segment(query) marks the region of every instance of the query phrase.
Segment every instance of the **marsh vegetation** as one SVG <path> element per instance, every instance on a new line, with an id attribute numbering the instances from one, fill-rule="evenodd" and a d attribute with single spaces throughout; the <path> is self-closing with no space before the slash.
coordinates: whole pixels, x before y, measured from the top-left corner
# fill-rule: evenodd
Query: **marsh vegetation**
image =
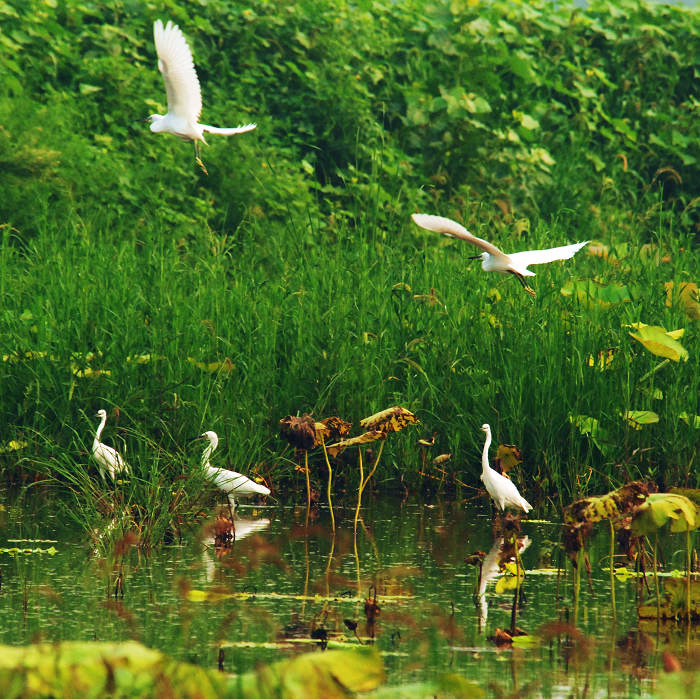
<path id="1" fill-rule="evenodd" d="M 695 9 L 619 0 L 584 7 L 549 2 L 166 2 L 154 10 L 132 3 L 0 2 L 0 473 L 2 602 L 19 625 L 4 642 L 23 645 L 33 640 L 91 640 L 70 623 L 64 636 L 42 625 L 57 587 L 44 579 L 68 545 L 92 556 L 80 578 L 109 620 L 103 640 L 136 639 L 177 659 L 211 666 L 212 630 L 217 646 L 272 641 L 299 611 L 291 603 L 277 616 L 236 608 L 273 566 L 293 567 L 296 581 L 287 590 L 283 576 L 265 581 L 285 594 L 299 594 L 299 555 L 306 556 L 307 580 L 327 586 L 324 600 L 348 587 L 334 574 L 354 580 L 355 614 L 335 612 L 330 643 L 338 630 L 365 646 L 362 625 L 389 601 L 380 578 L 393 566 L 411 566 L 411 593 L 421 600 L 403 607 L 376 638 L 383 658 L 362 656 L 379 684 L 383 662 L 392 684 L 435 681 L 448 694 L 447 672 L 486 687 L 470 665 L 446 663 L 462 652 L 448 629 L 471 629 L 484 594 L 464 581 L 495 563 L 502 579 L 509 578 L 509 632 L 524 618 L 528 634 L 596 658 L 586 640 L 598 633 L 582 598 L 589 583 L 607 602 L 594 612 L 597 626 L 619 623 L 604 642 L 644 644 L 635 614 L 687 620 L 697 606 L 699 117 L 695 85 L 700 16 Z M 204 92 L 205 120 L 212 123 L 258 122 L 255 130 L 235 140 L 217 139 L 204 152 L 208 176 L 192 160 L 191 144 L 152 135 L 141 119 L 165 109 L 161 78 L 155 65 L 153 21 L 172 19 L 188 37 Z M 531 297 L 511 277 L 483 273 L 469 246 L 419 228 L 410 221 L 413 212 L 444 215 L 510 252 L 591 241 L 568 261 L 537 267 Z M 531 517 L 559 524 L 530 524 L 505 518 L 495 537 L 471 530 L 462 506 L 480 497 L 481 424 L 490 423 L 500 465 L 532 507 Z M 214 516 L 220 500 L 190 439 L 215 430 L 221 442 L 211 460 L 272 490 L 262 517 L 274 532 L 236 541 L 230 511 Z M 438 574 L 441 561 L 412 560 L 409 542 L 427 536 L 426 528 L 453 530 L 451 574 Z M 397 497 L 437 507 L 442 518 L 433 522 L 422 505 L 402 530 L 386 534 L 402 551 L 376 543 Z M 154 600 L 163 592 L 180 626 L 158 641 L 159 612 L 139 626 L 134 585 Z M 92 454 L 98 409 L 109 416 L 100 440 L 118 450 L 130 470 L 102 478 Z M 533 590 L 531 571 L 548 555 L 566 572 L 570 593 Z M 222 559 L 209 559 L 201 573 L 175 575 L 176 566 L 191 567 L 210 539 L 225 547 Z M 468 632 L 468 653 L 490 656 L 492 627 Z M 278 656 L 235 648 L 237 674 Z M 405 430 L 365 419 L 389 409 L 404 411 Z M 691 624 L 686 629 L 686 649 L 665 648 L 684 668 L 693 668 Z M 657 633 L 651 652 L 654 677 L 665 647 Z M 393 646 L 397 633 L 416 642 L 407 656 Z M 217 627 L 197 615 L 197 601 L 218 614 Z M 323 571 L 310 575 L 309 546 L 317 548 Z M 557 612 L 528 619 L 528 602 Z M 522 690 L 516 654 L 509 691 Z M 300 625 L 308 641 L 318 609 Z M 644 682 L 619 692 L 651 693 Z M 655 574 L 676 571 L 677 584 Z M 437 560 L 442 540 L 427 548 Z"/>

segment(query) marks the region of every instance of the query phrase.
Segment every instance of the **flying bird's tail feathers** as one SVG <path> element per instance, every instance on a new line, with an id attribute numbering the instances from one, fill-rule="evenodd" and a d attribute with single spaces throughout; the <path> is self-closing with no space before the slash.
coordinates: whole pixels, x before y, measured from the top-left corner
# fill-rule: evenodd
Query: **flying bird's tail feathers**
<path id="1" fill-rule="evenodd" d="M 256 123 L 251 123 L 233 128 L 221 128 L 203 124 L 199 124 L 204 132 L 228 136 L 243 133 L 254 130 L 256 127 Z"/>

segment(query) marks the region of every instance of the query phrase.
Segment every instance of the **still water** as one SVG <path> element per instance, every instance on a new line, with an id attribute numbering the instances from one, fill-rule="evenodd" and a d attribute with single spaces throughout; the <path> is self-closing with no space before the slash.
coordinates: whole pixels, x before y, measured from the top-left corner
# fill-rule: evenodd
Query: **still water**
<path id="1" fill-rule="evenodd" d="M 654 696 L 663 675 L 662 651 L 667 648 L 683 659 L 697 640 L 697 630 L 680 627 L 640 629 L 636 612 L 635 582 L 616 582 L 616 617 L 612 613 L 607 553 L 609 544 L 605 531 L 592 543 L 590 585 L 584 573 L 578 607 L 574 608 L 571 565 L 558 574 L 560 525 L 552 522 L 523 520 L 519 545 L 524 575 L 516 625 L 541 639 L 533 648 L 497 647 L 492 639 L 497 629 L 510 629 L 514 591 L 497 592 L 499 547 L 493 533 L 491 512 L 485 502 L 425 504 L 388 499 L 369 503 L 353 536 L 353 507 L 336 508 L 337 533 L 332 537 L 327 510 L 316 511 L 305 527 L 305 507 L 242 507 L 237 511 L 236 540 L 229 549 L 213 547 L 211 518 L 186 532 L 183 542 L 160 547 L 146 556 L 131 545 L 121 557 L 95 557 L 80 531 L 67 525 L 62 503 L 6 505 L 0 512 L 0 547 L 56 551 L 0 555 L 0 644 L 69 640 L 136 640 L 183 660 L 215 669 L 220 658 L 226 671 L 239 673 L 282 657 L 316 648 L 325 637 L 329 647 L 373 642 L 382 653 L 390 684 L 399 685 L 454 673 L 478 683 L 491 696 L 516 693 L 520 696 Z M 480 588 L 478 567 L 465 564 L 465 558 L 477 550 L 485 553 Z M 378 608 L 373 625 L 364 600 L 375 595 Z"/>

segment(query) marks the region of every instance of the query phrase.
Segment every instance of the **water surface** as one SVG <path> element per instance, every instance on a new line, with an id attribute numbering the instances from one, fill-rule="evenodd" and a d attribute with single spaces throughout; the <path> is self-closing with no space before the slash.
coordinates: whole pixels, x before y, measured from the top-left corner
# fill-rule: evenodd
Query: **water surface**
<path id="1" fill-rule="evenodd" d="M 571 567 L 560 573 L 559 524 L 522 520 L 520 546 L 522 563 L 527 572 L 522 588 L 517 625 L 530 634 L 545 633 L 536 648 L 497 647 L 491 639 L 498 629 L 510 628 L 514 592 L 496 593 L 499 576 L 489 507 L 451 502 L 426 505 L 390 499 L 369 503 L 353 536 L 353 508 L 336 508 L 337 532 L 332 537 L 326 510 L 318 510 L 305 527 L 305 509 L 285 506 L 239 508 L 236 540 L 229 549 L 213 546 L 211 523 L 192 528 L 181 543 L 163 546 L 144 556 L 132 545 L 123 556 L 96 557 L 79 529 L 68 525 L 61 503 L 7 505 L 0 524 L 0 547 L 55 549 L 55 553 L 0 554 L 2 578 L 0 644 L 24 644 L 37 641 L 134 639 L 181 659 L 215 668 L 222 648 L 224 670 L 241 673 L 271 660 L 319 647 L 319 635 L 333 645 L 373 643 L 382 651 L 390 685 L 421 681 L 449 672 L 474 680 L 490 694 L 500 691 L 545 696 L 653 696 L 664 647 L 682 656 L 691 641 L 675 626 L 658 638 L 654 629 L 639 629 L 636 612 L 636 585 L 632 582 L 616 583 L 616 616 L 611 610 L 606 533 L 592 544 L 590 586 L 584 574 L 578 608 L 574 609 Z M 464 558 L 478 549 L 486 554 L 480 596 L 477 567 L 467 565 Z M 379 614 L 368 622 L 364 601 L 376 592 Z M 358 639 L 345 622 L 357 623 Z"/>

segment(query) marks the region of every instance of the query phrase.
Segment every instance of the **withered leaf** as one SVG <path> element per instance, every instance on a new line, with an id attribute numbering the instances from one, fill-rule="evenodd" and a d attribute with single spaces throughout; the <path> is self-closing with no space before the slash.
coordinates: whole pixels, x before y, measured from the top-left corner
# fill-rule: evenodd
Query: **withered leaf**
<path id="1" fill-rule="evenodd" d="M 337 416 L 332 416 L 323 419 L 320 424 L 323 425 L 323 435 L 324 441 L 328 439 L 342 439 L 350 432 L 352 425 L 348 422 Z M 317 435 L 319 432 L 319 423 L 316 423 L 316 427 Z"/>
<path id="2" fill-rule="evenodd" d="M 291 444 L 298 449 L 308 450 L 312 449 L 316 443 L 316 438 L 315 421 L 308 413 L 301 416 L 287 416 L 280 420 L 280 427 L 281 435 Z"/>
<path id="3" fill-rule="evenodd" d="M 385 433 L 398 432 L 408 425 L 419 422 L 418 418 L 410 411 L 400 406 L 394 406 L 361 420 L 360 425 L 366 430 L 379 430 Z"/>
<path id="4" fill-rule="evenodd" d="M 567 506 L 564 510 L 564 520 L 566 524 L 577 526 L 587 523 L 597 522 L 606 519 L 616 521 L 639 506 L 655 488 L 653 484 L 640 481 L 633 481 L 621 487 L 602 496 L 590 497 L 579 500 Z"/>
<path id="5" fill-rule="evenodd" d="M 373 442 L 386 437 L 386 432 L 379 430 L 370 430 L 358 436 L 343 440 L 330 445 L 327 448 L 329 454 L 334 457 L 347 447 Z"/>
<path id="6" fill-rule="evenodd" d="M 499 466 L 501 473 L 505 474 L 515 466 L 523 462 L 522 454 L 517 446 L 509 444 L 500 444 L 497 449 L 496 464 Z"/>

